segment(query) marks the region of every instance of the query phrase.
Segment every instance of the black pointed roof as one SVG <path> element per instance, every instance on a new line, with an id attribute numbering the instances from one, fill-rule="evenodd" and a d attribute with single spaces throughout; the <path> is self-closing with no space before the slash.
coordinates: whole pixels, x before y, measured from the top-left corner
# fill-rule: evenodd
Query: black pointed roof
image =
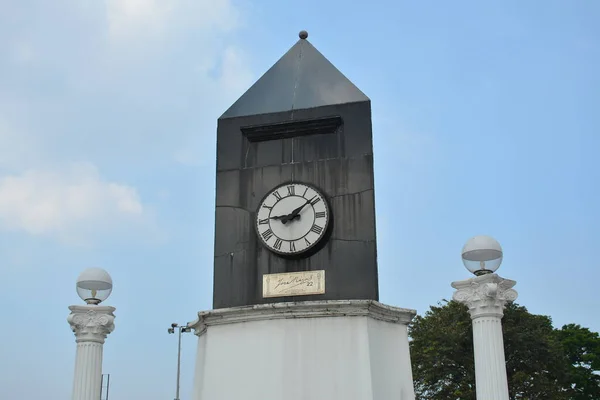
<path id="1" fill-rule="evenodd" d="M 220 119 L 288 111 L 330 105 L 368 101 L 368 97 L 349 80 L 330 62 L 301 34 L 301 39 L 285 54 L 222 115 Z"/>

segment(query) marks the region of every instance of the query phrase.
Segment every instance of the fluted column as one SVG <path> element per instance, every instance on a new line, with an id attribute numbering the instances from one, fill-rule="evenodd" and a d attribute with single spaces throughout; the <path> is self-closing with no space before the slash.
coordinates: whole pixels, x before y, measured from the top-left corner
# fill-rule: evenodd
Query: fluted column
<path id="1" fill-rule="evenodd" d="M 516 281 L 504 279 L 495 274 L 488 274 L 461 281 L 453 282 L 452 287 L 458 290 L 453 295 L 453 300 L 467 305 L 472 319 L 473 329 L 476 385 L 477 400 L 509 400 L 508 386 L 501 320 L 503 316 L 503 310 L 507 302 L 516 300 L 518 294 L 512 287 L 516 285 Z"/>
<path id="2" fill-rule="evenodd" d="M 106 337 L 114 330 L 115 308 L 107 306 L 85 305 L 87 306 L 70 306 L 71 313 L 67 319 L 76 337 L 77 346 L 74 377 L 72 400 L 100 400 L 101 390 L 103 346 Z"/>

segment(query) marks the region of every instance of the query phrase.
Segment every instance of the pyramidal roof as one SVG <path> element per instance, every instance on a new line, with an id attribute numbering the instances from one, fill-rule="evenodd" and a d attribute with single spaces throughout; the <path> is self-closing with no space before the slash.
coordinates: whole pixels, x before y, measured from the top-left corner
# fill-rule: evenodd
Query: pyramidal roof
<path id="1" fill-rule="evenodd" d="M 330 62 L 306 39 L 307 33 L 303 30 L 300 34 L 300 40 L 285 54 L 222 115 L 220 119 L 287 111 L 331 105 L 366 101 L 370 99 L 348 79 Z"/>

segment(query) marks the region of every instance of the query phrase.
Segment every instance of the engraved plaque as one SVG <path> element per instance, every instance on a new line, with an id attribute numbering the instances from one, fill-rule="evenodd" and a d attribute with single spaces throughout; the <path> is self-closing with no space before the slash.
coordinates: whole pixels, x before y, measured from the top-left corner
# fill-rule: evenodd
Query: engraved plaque
<path id="1" fill-rule="evenodd" d="M 325 293 L 325 270 L 319 270 L 317 271 L 308 271 L 288 273 L 270 274 L 263 275 L 263 298 L 273 297 L 296 296 L 321 294 Z"/>

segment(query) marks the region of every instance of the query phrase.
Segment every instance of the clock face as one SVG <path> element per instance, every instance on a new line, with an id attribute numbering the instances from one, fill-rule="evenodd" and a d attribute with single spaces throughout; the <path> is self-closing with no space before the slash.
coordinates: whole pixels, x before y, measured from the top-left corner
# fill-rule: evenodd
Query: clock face
<path id="1" fill-rule="evenodd" d="M 267 248 L 276 253 L 284 255 L 294 255 L 303 253 L 314 247 L 325 236 L 330 219 L 330 211 L 325 197 L 315 188 L 309 185 L 298 183 L 290 183 L 277 187 L 266 196 L 258 208 L 256 222 L 258 237 Z"/>

